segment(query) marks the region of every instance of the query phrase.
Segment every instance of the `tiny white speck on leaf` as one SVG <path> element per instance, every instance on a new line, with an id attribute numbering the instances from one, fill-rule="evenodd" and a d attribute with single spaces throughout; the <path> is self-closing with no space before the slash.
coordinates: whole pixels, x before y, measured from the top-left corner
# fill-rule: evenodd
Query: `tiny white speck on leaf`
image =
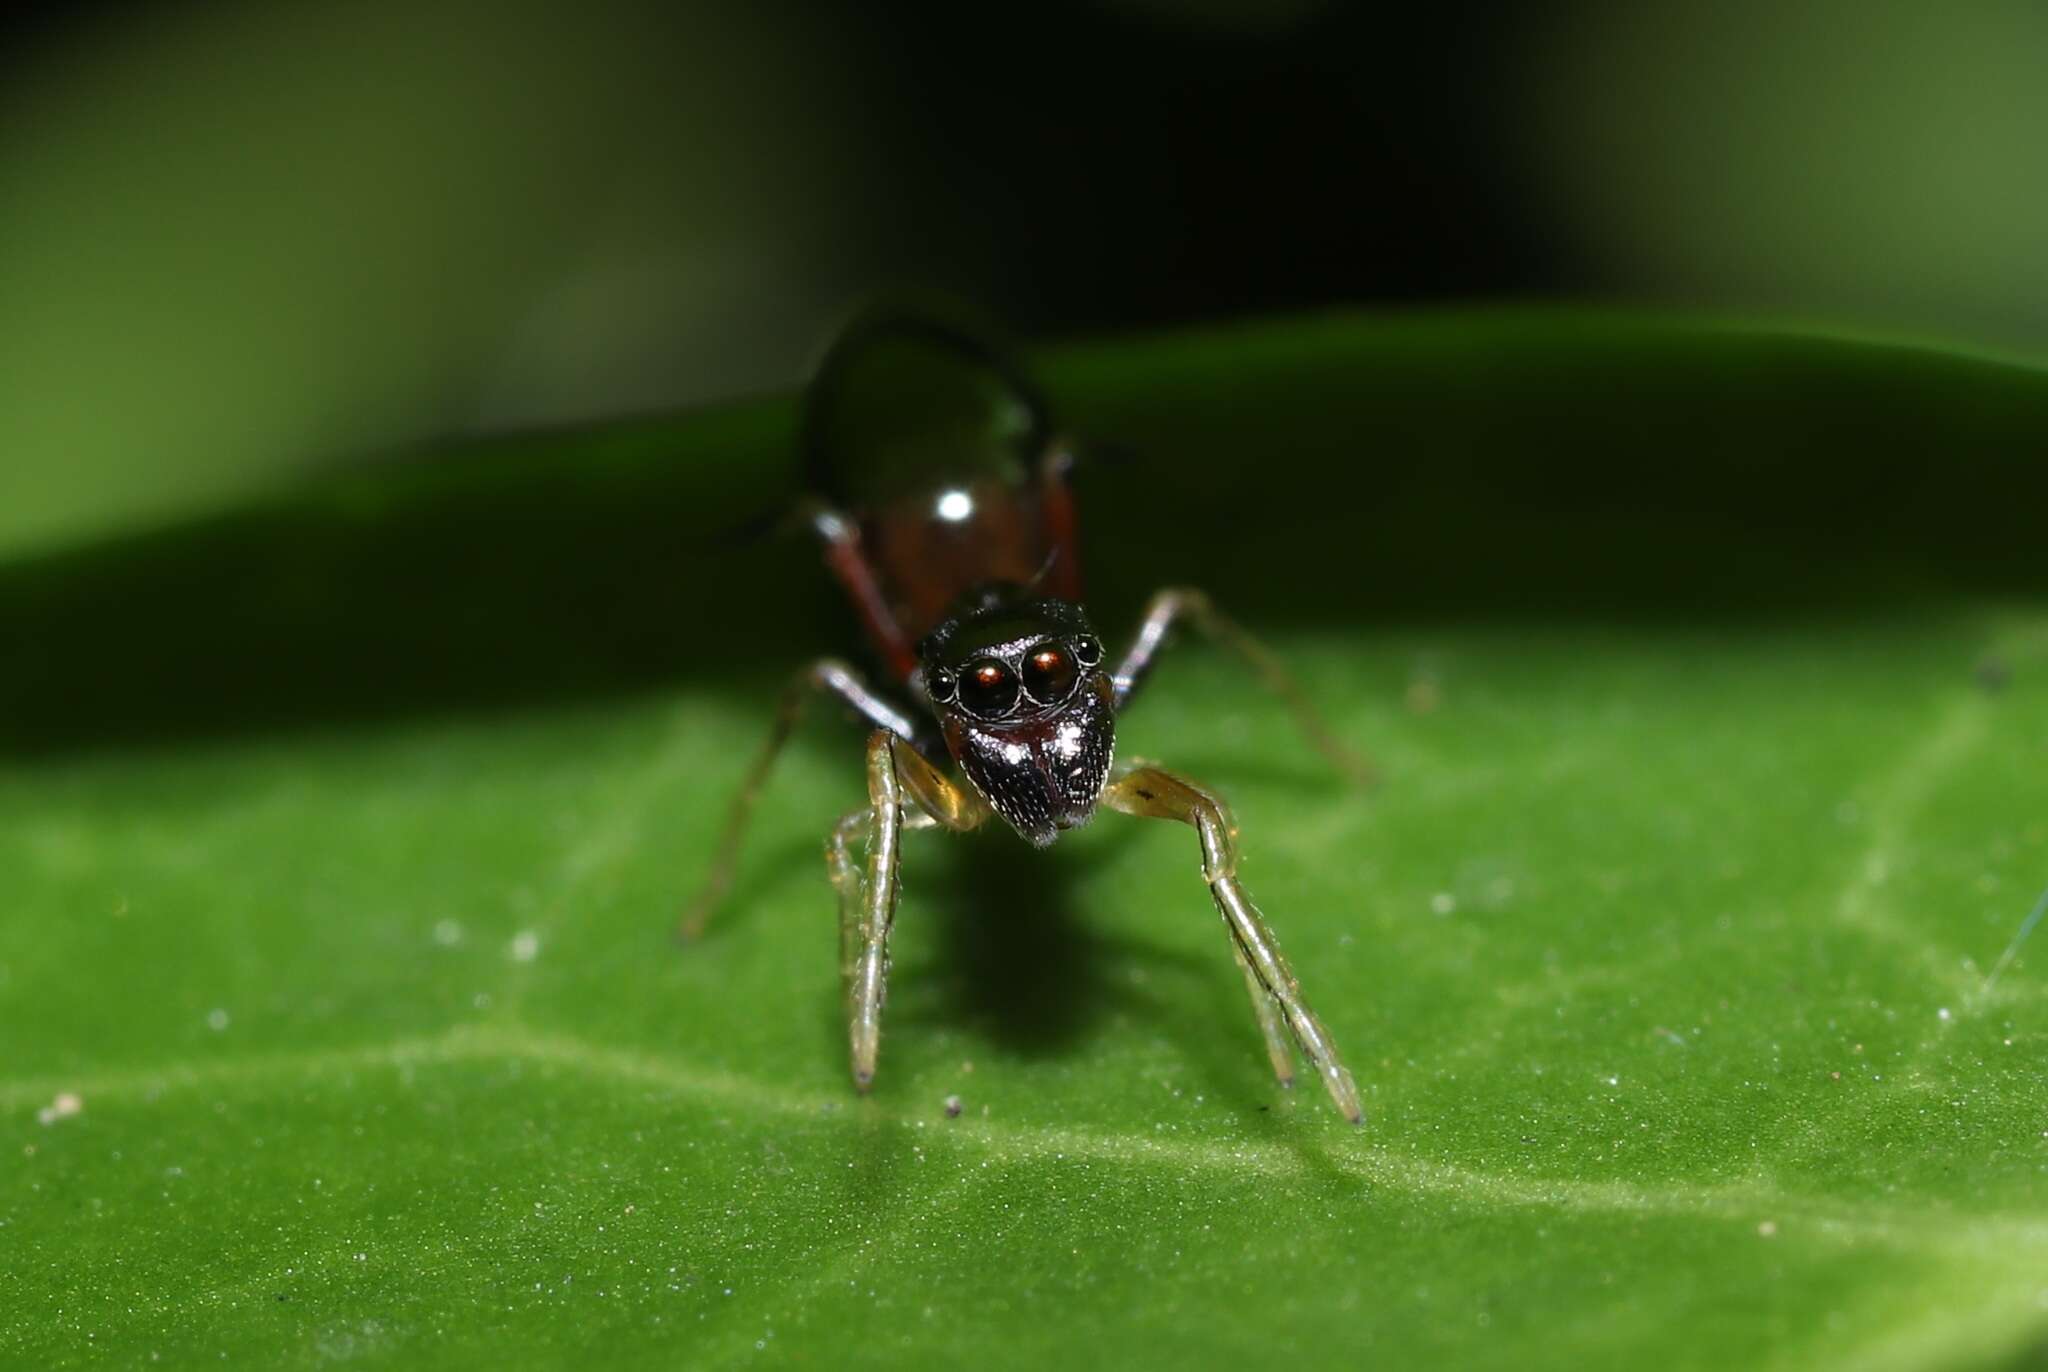
<path id="1" fill-rule="evenodd" d="M 510 947 L 510 956 L 515 961 L 523 963 L 532 962 L 537 956 L 540 944 L 539 936 L 531 931 L 522 931 L 513 938 Z"/>
<path id="2" fill-rule="evenodd" d="M 206 1018 L 206 1024 L 212 1031 L 221 1032 L 228 1028 L 230 1023 L 229 1013 L 223 1008 L 215 1008 L 209 1012 Z"/>
<path id="3" fill-rule="evenodd" d="M 440 946 L 455 946 L 461 942 L 463 935 L 462 925 L 451 919 L 444 919 L 437 922 L 433 929 L 433 939 Z"/>
<path id="4" fill-rule="evenodd" d="M 1430 899 L 1430 908 L 1436 914 L 1441 916 L 1453 913 L 1457 907 L 1457 899 L 1450 891 L 1436 892 Z"/>

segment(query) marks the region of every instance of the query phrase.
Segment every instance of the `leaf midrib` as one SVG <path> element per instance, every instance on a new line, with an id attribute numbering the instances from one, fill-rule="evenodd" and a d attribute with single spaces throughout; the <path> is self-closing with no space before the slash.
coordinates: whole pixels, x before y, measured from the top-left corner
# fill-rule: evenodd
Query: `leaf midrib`
<path id="1" fill-rule="evenodd" d="M 1577 1213 L 1639 1214 L 1798 1224 L 1846 1243 L 1876 1242 L 1911 1250 L 2013 1248 L 2048 1253 L 2048 1220 L 1960 1214 L 1945 1207 L 1878 1207 L 1835 1203 L 1753 1182 L 1711 1186 L 1656 1186 L 1491 1174 L 1421 1158 L 1348 1135 L 1343 1143 L 1202 1140 L 964 1119 L 952 1121 L 899 1120 L 939 1141 L 978 1147 L 1011 1162 L 1072 1159 L 1291 1180 L 1331 1172 L 1373 1187 L 1497 1210 L 1544 1208 Z M 751 1115 L 810 1120 L 849 1110 L 874 1108 L 870 1103 L 795 1094 L 784 1084 L 699 1068 L 661 1056 L 498 1020 L 378 1045 L 258 1056 L 96 1075 L 0 1081 L 0 1109 L 21 1110 L 45 1103 L 59 1091 L 73 1091 L 94 1104 L 223 1087 L 250 1087 L 422 1067 L 497 1063 L 562 1068 L 620 1088 L 656 1088 Z"/>

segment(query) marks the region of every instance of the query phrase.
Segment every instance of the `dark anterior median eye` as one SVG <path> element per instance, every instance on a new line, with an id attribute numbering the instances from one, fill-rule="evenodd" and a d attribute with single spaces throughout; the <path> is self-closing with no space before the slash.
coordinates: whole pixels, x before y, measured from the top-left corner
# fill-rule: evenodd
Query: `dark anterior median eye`
<path id="1" fill-rule="evenodd" d="M 1023 664 L 1023 685 L 1028 696 L 1037 704 L 1052 704 L 1064 700 L 1072 691 L 1078 678 L 1078 672 L 1073 657 L 1060 645 L 1048 642 L 1037 645 L 1026 653 Z"/>
<path id="2" fill-rule="evenodd" d="M 1073 646 L 1075 656 L 1080 665 L 1085 668 L 1093 668 L 1101 662 L 1103 654 L 1100 642 L 1091 636 L 1083 635 L 1074 640 Z"/>
<path id="3" fill-rule="evenodd" d="M 968 664 L 960 673 L 957 690 L 960 704 L 971 714 L 984 719 L 996 719 L 1007 713 L 1015 704 L 1019 689 L 1016 677 L 1006 665 L 994 659 L 984 659 Z"/>
<path id="4" fill-rule="evenodd" d="M 943 704 L 951 701 L 954 697 L 957 684 L 954 673 L 949 669 L 942 667 L 927 668 L 925 675 L 925 686 L 928 697 L 935 703 Z"/>

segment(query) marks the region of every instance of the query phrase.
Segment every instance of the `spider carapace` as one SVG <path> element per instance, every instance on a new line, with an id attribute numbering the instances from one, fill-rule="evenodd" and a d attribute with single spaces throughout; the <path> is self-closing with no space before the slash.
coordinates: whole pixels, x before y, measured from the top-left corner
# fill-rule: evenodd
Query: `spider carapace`
<path id="1" fill-rule="evenodd" d="M 1275 657 L 1192 588 L 1159 590 L 1122 657 L 1110 658 L 1082 606 L 1071 448 L 1053 428 L 1035 385 L 1003 354 L 971 336 L 928 320 L 892 314 L 858 321 L 829 351 L 806 397 L 802 438 L 809 494 L 800 510 L 889 677 L 879 688 L 841 660 L 821 659 L 802 671 L 781 699 L 771 734 L 736 799 L 711 871 L 683 919 L 682 935 L 694 938 L 729 885 L 748 814 L 807 699 L 818 690 L 834 695 L 872 727 L 865 752 L 868 804 L 839 820 L 827 841 L 828 874 L 837 893 L 853 1078 L 864 1092 L 875 1075 L 903 832 L 936 828 L 967 831 L 996 816 L 1041 848 L 1089 820 L 1098 807 L 1189 824 L 1199 837 L 1203 875 L 1242 971 L 1273 1068 L 1290 1085 L 1298 1048 L 1347 1120 L 1363 1121 L 1361 1098 L 1261 914 L 1236 876 L 1236 828 L 1223 802 L 1197 783 L 1148 762 L 1113 763 L 1115 718 L 1137 696 L 1173 626 L 1190 622 L 1236 652 L 1285 703 L 1313 742 L 1339 767 L 1360 778 L 1365 767 L 1330 734 Z"/>

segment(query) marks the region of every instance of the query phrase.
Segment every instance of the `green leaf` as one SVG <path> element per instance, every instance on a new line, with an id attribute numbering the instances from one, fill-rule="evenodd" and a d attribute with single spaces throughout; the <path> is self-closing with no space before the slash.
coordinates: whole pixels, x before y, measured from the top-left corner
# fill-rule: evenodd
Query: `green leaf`
<path id="1" fill-rule="evenodd" d="M 821 834 L 861 797 L 857 735 L 818 712 L 765 795 L 729 907 L 695 947 L 668 938 L 784 675 L 847 633 L 804 545 L 728 537 L 787 491 L 790 410 L 781 402 L 584 433 L 536 434 L 434 464 L 365 469 L 202 524 L 0 570 L 0 1045 L 0 1361 L 10 1365 L 496 1366 L 953 1365 L 1920 1367 L 2021 1363 L 2048 1347 L 2048 999 L 2039 944 L 2014 942 L 2048 875 L 2048 639 L 2039 533 L 2048 378 L 1976 359 L 1724 325 L 1543 314 L 1305 320 L 1071 349 L 1045 360 L 1063 414 L 1138 454 L 1090 473 L 1084 507 L 1099 617 L 1116 624 L 1158 582 L 1197 579 L 1270 639 L 1386 779 L 1369 794 L 1340 785 L 1235 664 L 1196 641 L 1176 648 L 1120 739 L 1223 790 L 1241 819 L 1246 877 L 1360 1082 L 1370 1120 L 1347 1128 L 1317 1093 L 1275 1086 L 1185 829 L 1112 816 L 1041 854 L 1000 833 L 909 836 L 880 1080 L 866 1099 L 849 1088 Z"/>

